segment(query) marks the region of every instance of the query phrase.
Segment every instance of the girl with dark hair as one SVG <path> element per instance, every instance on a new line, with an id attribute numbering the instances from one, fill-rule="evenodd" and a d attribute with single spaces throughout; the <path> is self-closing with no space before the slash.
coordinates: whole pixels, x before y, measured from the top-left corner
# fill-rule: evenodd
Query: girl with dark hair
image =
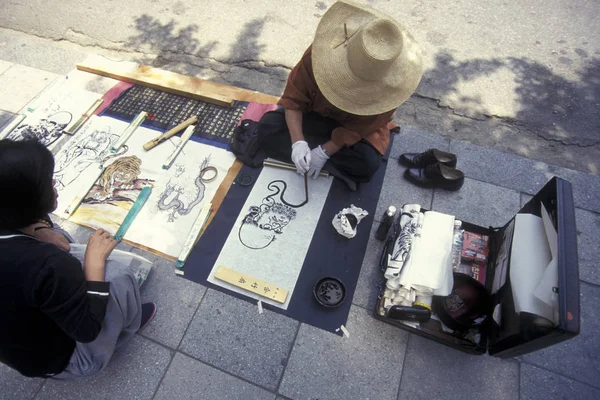
<path id="1" fill-rule="evenodd" d="M 129 268 L 106 267 L 106 260 L 117 243 L 108 232 L 99 229 L 89 238 L 83 264 L 69 253 L 69 235 L 54 227 L 47 214 L 56 208 L 57 195 L 52 177 L 54 168 L 54 157 L 42 144 L 35 141 L 14 142 L 9 140 L 0 140 L 0 326 L 0 361 L 26 376 L 65 378 L 92 375 L 106 366 L 116 348 L 128 340 L 152 318 L 156 308 L 153 303 L 141 304 L 138 283 Z"/>

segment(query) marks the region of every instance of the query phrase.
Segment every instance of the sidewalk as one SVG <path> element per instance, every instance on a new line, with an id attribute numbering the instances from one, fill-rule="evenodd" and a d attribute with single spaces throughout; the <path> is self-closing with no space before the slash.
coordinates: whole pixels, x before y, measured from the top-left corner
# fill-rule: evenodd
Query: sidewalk
<path id="1" fill-rule="evenodd" d="M 277 399 L 497 399 L 600 398 L 600 341 L 595 333 L 600 330 L 600 270 L 597 265 L 600 228 L 600 177 L 593 176 L 414 129 L 402 124 L 402 132 L 396 137 L 387 168 L 384 186 L 377 210 L 370 210 L 379 218 L 387 206 L 412 202 L 484 226 L 505 224 L 554 174 L 570 181 L 574 189 L 578 234 L 581 287 L 581 334 L 575 339 L 517 359 L 501 360 L 486 356 L 471 356 L 376 321 L 372 316 L 377 290 L 378 259 L 382 244 L 371 238 L 347 325 L 351 338 L 342 338 L 269 311 L 259 315 L 255 304 L 237 299 L 176 276 L 172 263 L 135 248 L 135 252 L 153 260 L 155 268 L 142 289 L 143 300 L 157 302 L 158 311 L 154 321 L 114 358 L 108 368 L 91 379 L 69 382 L 25 378 L 0 364 L 0 399 Z M 453 193 L 415 188 L 401 178 L 403 170 L 396 161 L 401 152 L 421 151 L 431 146 L 458 154 L 459 167 L 467 177 L 461 191 Z M 0 127 L 49 84 L 57 74 L 0 60 Z M 62 225 L 78 242 L 86 242 L 92 230 L 64 221 Z"/>

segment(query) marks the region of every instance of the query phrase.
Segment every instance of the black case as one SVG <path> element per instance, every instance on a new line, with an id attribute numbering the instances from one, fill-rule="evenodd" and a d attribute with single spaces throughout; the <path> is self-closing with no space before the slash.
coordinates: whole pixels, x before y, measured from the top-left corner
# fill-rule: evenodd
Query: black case
<path id="1" fill-rule="evenodd" d="M 382 295 L 385 285 L 383 285 L 375 311 L 376 318 L 421 336 L 472 354 L 488 354 L 502 358 L 513 357 L 545 348 L 576 336 L 580 329 L 580 309 L 576 227 L 572 188 L 570 182 L 554 176 L 518 213 L 527 213 L 541 216 L 541 204 L 543 203 L 555 225 L 558 235 L 559 313 L 558 325 L 552 328 L 540 328 L 532 314 L 525 313 L 515 314 L 510 281 L 510 247 L 508 251 L 508 270 L 505 284 L 492 297 L 492 306 L 485 321 L 480 328 L 481 340 L 478 344 L 435 330 L 427 329 L 427 324 L 414 328 L 396 320 L 389 319 L 383 315 Z M 463 228 L 468 231 L 489 235 L 489 255 L 486 270 L 486 288 L 491 292 L 495 271 L 496 258 L 504 237 L 504 233 L 514 222 L 514 218 L 501 228 L 486 228 L 463 221 Z M 501 328 L 495 323 L 492 314 L 497 304 L 501 304 Z"/>

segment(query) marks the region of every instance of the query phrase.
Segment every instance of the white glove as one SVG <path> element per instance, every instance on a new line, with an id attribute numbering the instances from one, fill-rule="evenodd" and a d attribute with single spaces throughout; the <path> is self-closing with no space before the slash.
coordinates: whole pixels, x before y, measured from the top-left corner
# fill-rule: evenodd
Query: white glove
<path id="1" fill-rule="evenodd" d="M 301 175 L 305 174 L 309 169 L 311 162 L 311 151 L 306 141 L 296 141 L 292 146 L 292 153 L 291 158 L 296 167 L 297 173 Z"/>
<path id="2" fill-rule="evenodd" d="M 324 151 L 321 146 L 318 146 L 311 151 L 310 163 L 310 167 L 308 171 L 308 175 L 315 179 L 319 176 L 321 170 L 329 158 L 329 157 Z"/>

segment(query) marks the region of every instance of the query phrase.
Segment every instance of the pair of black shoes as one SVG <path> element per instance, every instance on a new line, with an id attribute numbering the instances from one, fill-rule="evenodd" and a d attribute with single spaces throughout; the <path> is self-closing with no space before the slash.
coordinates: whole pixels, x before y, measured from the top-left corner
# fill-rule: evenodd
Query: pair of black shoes
<path id="1" fill-rule="evenodd" d="M 457 162 L 457 158 L 455 154 L 444 152 L 437 149 L 430 149 L 421 153 L 405 153 L 401 155 L 399 159 L 400 163 L 408 167 L 403 176 L 411 182 L 421 187 L 428 188 L 439 188 L 451 191 L 455 191 L 460 189 L 464 182 L 464 174 L 459 170 L 455 169 Z"/>

